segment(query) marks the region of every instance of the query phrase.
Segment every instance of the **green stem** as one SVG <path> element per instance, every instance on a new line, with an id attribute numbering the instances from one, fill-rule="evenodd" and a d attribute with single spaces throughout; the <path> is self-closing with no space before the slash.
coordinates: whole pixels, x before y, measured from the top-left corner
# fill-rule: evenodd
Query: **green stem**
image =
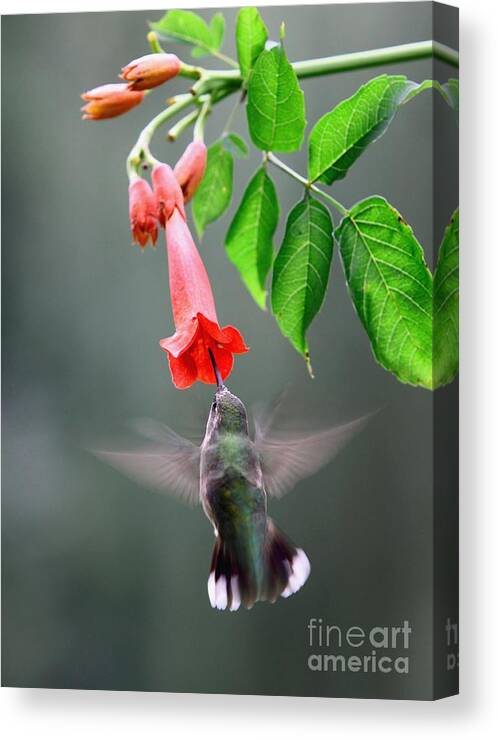
<path id="1" fill-rule="evenodd" d="M 147 40 L 151 49 L 152 53 L 165 53 L 159 42 L 157 34 L 153 31 L 150 31 L 147 35 Z"/>
<path id="2" fill-rule="evenodd" d="M 204 70 L 198 66 L 190 65 L 184 62 L 181 62 L 181 66 L 178 75 L 181 77 L 185 77 L 191 79 L 199 80 L 202 75 Z"/>
<path id="3" fill-rule="evenodd" d="M 151 153 L 149 148 L 151 139 L 158 128 L 178 113 L 193 103 L 195 99 L 189 94 L 177 96 L 174 103 L 154 117 L 141 132 L 136 143 L 130 152 L 127 159 L 127 171 L 129 178 L 136 176 L 143 160 L 152 166 L 159 162 Z"/>
<path id="4" fill-rule="evenodd" d="M 178 121 L 168 132 L 167 138 L 171 141 L 176 141 L 184 132 L 189 126 L 195 122 L 198 117 L 200 112 L 200 108 L 198 108 L 188 114 Z"/>
<path id="5" fill-rule="evenodd" d="M 209 53 L 214 56 L 223 61 L 228 65 L 234 68 L 238 71 L 239 64 L 235 60 L 219 51 L 215 50 L 209 49 Z"/>
<path id="6" fill-rule="evenodd" d="M 267 152 L 265 155 L 266 160 L 278 168 L 303 185 L 308 190 L 313 192 L 323 199 L 327 200 L 343 215 L 347 215 L 349 210 L 329 194 L 311 183 L 304 177 L 280 160 L 271 152 Z"/>
<path id="7" fill-rule="evenodd" d="M 192 65 L 182 62 L 178 75 L 186 78 L 206 81 L 211 80 L 221 80 L 232 81 L 242 83 L 242 79 L 240 70 L 234 61 L 235 68 L 231 70 L 213 70 L 205 69 L 201 67 Z"/>
<path id="8" fill-rule="evenodd" d="M 309 189 L 320 197 L 330 202 L 342 216 L 347 216 L 349 213 L 348 209 L 337 200 L 328 193 L 320 189 L 312 183 L 309 188 Z"/>
<path id="9" fill-rule="evenodd" d="M 299 78 L 305 78 L 350 71 L 427 58 L 436 58 L 455 67 L 459 67 L 459 55 L 457 51 L 436 41 L 424 41 L 376 49 L 295 62 L 291 64 Z M 193 79 L 232 81 L 236 84 L 242 85 L 242 78 L 238 67 L 231 70 L 206 70 L 202 68 L 183 63 L 179 75 Z M 234 61 L 230 59 L 230 63 L 234 65 Z"/>
<path id="10" fill-rule="evenodd" d="M 225 124 L 222 132 L 222 136 L 226 135 L 229 132 L 232 125 L 233 119 L 238 108 L 243 99 L 244 94 L 237 98 L 235 103 L 231 109 L 229 115 Z"/>
<path id="11" fill-rule="evenodd" d="M 293 63 L 292 65 L 299 78 L 304 78 L 349 71 L 399 62 L 416 60 L 434 57 L 446 62 L 458 68 L 458 52 L 438 42 L 430 40 L 425 41 L 359 52 L 314 59 Z"/>
<path id="12" fill-rule="evenodd" d="M 204 141 L 204 130 L 206 118 L 210 111 L 211 107 L 211 96 L 206 96 L 205 100 L 202 101 L 202 107 L 196 121 L 194 128 L 194 132 L 193 137 L 194 141 Z"/>

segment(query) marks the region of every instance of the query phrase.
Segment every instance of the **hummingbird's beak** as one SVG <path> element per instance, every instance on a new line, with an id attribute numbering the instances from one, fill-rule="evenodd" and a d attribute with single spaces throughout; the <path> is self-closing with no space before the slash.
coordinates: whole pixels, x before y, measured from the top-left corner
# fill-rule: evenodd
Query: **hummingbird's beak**
<path id="1" fill-rule="evenodd" d="M 209 348 L 208 351 L 213 368 L 213 369 L 215 376 L 218 389 L 220 389 L 223 387 L 223 383 L 222 378 L 221 376 L 212 352 Z"/>

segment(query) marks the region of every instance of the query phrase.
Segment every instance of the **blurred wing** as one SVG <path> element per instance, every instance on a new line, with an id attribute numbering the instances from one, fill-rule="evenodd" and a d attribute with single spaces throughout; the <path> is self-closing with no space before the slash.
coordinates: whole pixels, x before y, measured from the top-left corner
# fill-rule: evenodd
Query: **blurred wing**
<path id="1" fill-rule="evenodd" d="M 141 419 L 131 424 L 148 442 L 123 450 L 91 450 L 97 457 L 142 485 L 162 493 L 166 492 L 174 494 L 187 503 L 194 504 L 199 502 L 200 448 L 177 434 L 167 426 L 149 419 Z"/>
<path id="2" fill-rule="evenodd" d="M 313 474 L 332 460 L 351 439 L 358 432 L 366 425 L 369 415 L 342 425 L 319 431 L 298 433 L 289 431 L 277 431 L 272 428 L 271 419 L 267 416 L 264 420 L 255 422 L 256 433 L 255 444 L 260 456 L 265 483 L 268 494 L 279 498 L 289 491 L 301 480 Z"/>
<path id="3" fill-rule="evenodd" d="M 274 424 L 279 411 L 285 404 L 285 401 L 288 394 L 288 389 L 284 389 L 277 398 L 269 402 L 257 402 L 251 407 L 254 424 L 255 440 L 256 444 L 264 439 Z"/>
<path id="4" fill-rule="evenodd" d="M 179 435 L 166 425 L 156 420 L 146 417 L 133 419 L 128 422 L 128 426 L 140 436 L 157 443 L 169 445 L 182 443 L 196 447 L 202 443 L 203 433 L 199 433 L 198 426 L 194 429 L 188 428 L 188 440 Z M 198 440 L 198 445 L 192 441 L 190 440 Z"/>

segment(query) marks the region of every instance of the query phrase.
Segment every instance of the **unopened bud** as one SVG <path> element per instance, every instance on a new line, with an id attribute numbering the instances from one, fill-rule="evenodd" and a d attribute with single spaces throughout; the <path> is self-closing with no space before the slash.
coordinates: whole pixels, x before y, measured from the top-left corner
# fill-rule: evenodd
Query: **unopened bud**
<path id="1" fill-rule="evenodd" d="M 146 55 L 132 61 L 121 70 L 121 78 L 128 82 L 130 89 L 137 90 L 144 90 L 153 88 L 166 82 L 176 76 L 180 72 L 181 63 L 179 59 L 175 54 L 159 53 L 155 53 Z"/>
<path id="2" fill-rule="evenodd" d="M 161 226 L 165 227 L 166 223 L 172 214 L 175 208 L 177 208 L 185 220 L 184 200 L 181 188 L 170 166 L 164 163 L 162 163 L 153 167 L 152 176 L 152 180 L 157 209 L 157 215 Z"/>
<path id="3" fill-rule="evenodd" d="M 192 198 L 198 187 L 204 175 L 207 159 L 207 149 L 204 143 L 200 141 L 193 141 L 188 146 L 174 168 L 174 173 L 182 189 L 185 201 L 186 203 Z"/>
<path id="4" fill-rule="evenodd" d="M 83 119 L 95 120 L 111 118 L 121 115 L 142 102 L 144 96 L 143 92 L 129 89 L 128 85 L 123 83 L 114 83 L 100 86 L 84 93 L 81 96 L 83 100 L 88 101 L 86 105 L 82 107 L 83 114 Z"/>

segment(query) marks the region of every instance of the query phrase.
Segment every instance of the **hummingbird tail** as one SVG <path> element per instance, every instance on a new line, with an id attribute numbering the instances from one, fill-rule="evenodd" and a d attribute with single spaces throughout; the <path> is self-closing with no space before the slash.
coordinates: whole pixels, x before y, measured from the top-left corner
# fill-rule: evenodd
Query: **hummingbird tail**
<path id="1" fill-rule="evenodd" d="M 309 576 L 311 568 L 309 560 L 305 552 L 301 549 L 294 546 L 283 532 L 276 527 L 272 520 L 268 518 L 268 526 L 265 553 L 266 571 L 264 599 L 274 602 L 279 595 L 286 598 L 295 593 L 303 586 Z"/>
<path id="2" fill-rule="evenodd" d="M 227 608 L 235 612 L 241 605 L 250 609 L 256 601 L 269 601 L 273 603 L 280 596 L 286 598 L 299 590 L 305 584 L 310 572 L 310 563 L 303 550 L 294 546 L 288 539 L 274 524 L 272 520 L 268 519 L 266 537 L 260 567 L 249 558 L 244 557 L 218 536 L 214 547 L 208 584 L 208 591 L 211 607 L 223 610 Z"/>
<path id="3" fill-rule="evenodd" d="M 242 603 L 247 607 L 250 591 L 249 584 L 252 582 L 232 548 L 218 536 L 214 546 L 208 583 L 208 594 L 212 608 L 223 610 L 228 607 L 231 611 L 236 611 Z M 253 594 L 252 603 L 256 600 Z"/>

